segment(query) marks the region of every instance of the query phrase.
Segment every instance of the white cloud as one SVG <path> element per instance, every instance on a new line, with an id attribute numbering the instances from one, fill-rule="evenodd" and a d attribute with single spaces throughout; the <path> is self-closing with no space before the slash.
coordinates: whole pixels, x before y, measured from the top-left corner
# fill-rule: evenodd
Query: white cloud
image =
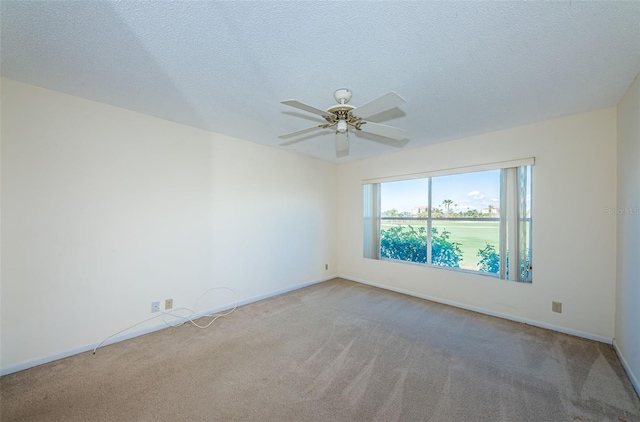
<path id="1" fill-rule="evenodd" d="M 480 193 L 482 192 L 475 190 L 470 192 L 466 195 L 468 196 L 475 200 L 480 200 L 484 198 L 485 198 L 486 195 Z"/>

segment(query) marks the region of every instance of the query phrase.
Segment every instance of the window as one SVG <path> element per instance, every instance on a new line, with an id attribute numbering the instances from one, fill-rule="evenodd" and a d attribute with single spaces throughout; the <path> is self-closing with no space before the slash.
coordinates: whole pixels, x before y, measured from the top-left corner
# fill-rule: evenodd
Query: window
<path id="1" fill-rule="evenodd" d="M 374 183 L 364 183 L 364 237 L 365 243 L 364 256 L 368 258 L 401 261 L 491 275 L 499 278 L 531 283 L 532 279 L 531 252 L 531 232 L 532 228 L 531 207 L 532 159 L 438 172 L 429 174 L 383 179 Z"/>

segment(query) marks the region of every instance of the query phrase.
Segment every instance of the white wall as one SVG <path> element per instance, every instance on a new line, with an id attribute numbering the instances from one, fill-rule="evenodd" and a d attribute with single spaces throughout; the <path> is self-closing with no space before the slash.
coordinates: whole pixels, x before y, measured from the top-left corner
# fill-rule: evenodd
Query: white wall
<path id="1" fill-rule="evenodd" d="M 86 100 L 2 79 L 2 198 L 1 369 L 6 373 L 92 346 L 114 332 L 149 317 L 151 301 L 174 298 L 174 307 L 191 306 L 198 295 L 211 286 L 228 286 L 236 289 L 243 301 L 335 275 L 336 165 Z M 201 304 L 204 309 L 230 304 L 234 297 L 218 291 Z M 154 327 L 160 322 L 153 321 L 137 328 Z"/>
<path id="2" fill-rule="evenodd" d="M 175 307 L 190 305 L 203 290 L 215 285 L 234 287 L 244 300 L 333 276 L 337 271 L 344 276 L 548 326 L 606 341 L 614 336 L 614 321 L 617 316 L 616 339 L 634 368 L 638 368 L 637 306 L 629 307 L 620 287 L 628 289 L 628 299 L 638 301 L 637 261 L 626 261 L 622 256 L 637 256 L 637 236 L 621 236 L 619 247 L 625 249 L 618 264 L 618 310 L 615 314 L 616 218 L 604 210 L 638 200 L 638 167 L 623 162 L 637 163 L 638 145 L 638 80 L 618 108 L 621 173 L 620 198 L 616 203 L 616 108 L 600 110 L 351 163 L 339 166 L 70 96 L 2 79 L 2 234 L 2 278 L 0 286 L 0 367 L 4 373 L 93 345 L 110 334 L 150 316 L 149 302 L 173 297 Z M 534 172 L 534 284 L 526 285 L 484 277 L 362 258 L 362 179 L 411 173 L 529 157 L 536 156 Z M 221 293 L 202 307 L 227 305 L 232 298 Z M 551 313 L 551 300 L 563 301 L 563 314 Z M 637 220 L 630 216 L 622 221 L 638 230 Z M 139 328 L 156 326 L 153 321 Z"/>
<path id="3" fill-rule="evenodd" d="M 596 339 L 610 342 L 614 334 L 614 304 L 616 257 L 616 218 L 605 213 L 605 207 L 616 207 L 616 109 L 610 108 L 406 151 L 339 166 L 339 273 L 348 278 L 364 281 L 440 300 L 550 327 Z M 480 276 L 387 261 L 363 259 L 362 196 L 361 180 L 365 179 L 421 172 L 509 160 L 527 157 L 536 157 L 533 179 L 533 285 L 528 285 Z M 563 311 L 560 315 L 551 311 L 551 301 L 563 301 Z"/>
<path id="4" fill-rule="evenodd" d="M 618 252 L 617 269 L 615 342 L 624 364 L 639 394 L 640 394 L 640 245 L 640 216 L 637 211 L 640 206 L 640 74 L 635 79 L 617 107 L 617 130 L 618 164 L 617 209 L 621 211 L 617 218 L 618 224 L 617 248 Z"/>

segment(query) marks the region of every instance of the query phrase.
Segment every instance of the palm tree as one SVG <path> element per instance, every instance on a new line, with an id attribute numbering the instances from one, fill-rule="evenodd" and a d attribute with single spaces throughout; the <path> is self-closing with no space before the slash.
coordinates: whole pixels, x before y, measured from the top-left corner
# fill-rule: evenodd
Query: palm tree
<path id="1" fill-rule="evenodd" d="M 453 201 L 449 199 L 445 199 L 444 201 L 443 199 L 443 204 L 445 207 L 446 212 L 447 216 L 449 214 L 449 210 L 450 206 L 453 202 Z"/>

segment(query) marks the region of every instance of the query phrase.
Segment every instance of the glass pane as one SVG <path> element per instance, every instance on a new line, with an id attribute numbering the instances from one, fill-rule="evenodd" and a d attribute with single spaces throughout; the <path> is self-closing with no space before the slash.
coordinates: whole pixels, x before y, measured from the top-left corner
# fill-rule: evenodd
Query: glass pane
<path id="1" fill-rule="evenodd" d="M 432 232 L 432 264 L 499 274 L 500 210 L 500 170 L 485 171 L 432 178 L 433 223 Z"/>
<path id="2" fill-rule="evenodd" d="M 380 252 L 381 258 L 387 258 L 422 263 L 426 263 L 427 241 L 426 227 L 427 223 L 428 179 L 417 179 L 405 181 L 381 183 L 381 209 Z"/>

